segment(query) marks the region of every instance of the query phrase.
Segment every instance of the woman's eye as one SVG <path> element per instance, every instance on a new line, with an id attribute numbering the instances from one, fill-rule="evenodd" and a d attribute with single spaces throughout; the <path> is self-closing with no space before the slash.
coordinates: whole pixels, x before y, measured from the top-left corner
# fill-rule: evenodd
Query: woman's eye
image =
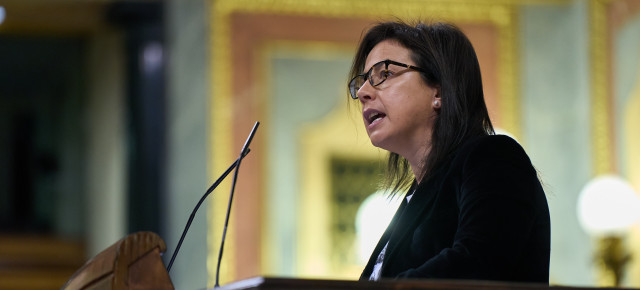
<path id="1" fill-rule="evenodd" d="M 383 78 L 385 78 L 394 74 L 396 73 L 390 70 L 382 70 L 380 73 L 380 77 Z"/>
<path id="2" fill-rule="evenodd" d="M 395 72 L 390 70 L 386 70 L 382 72 L 382 78 L 387 79 L 385 78 L 389 78 L 389 77 L 394 75 L 395 73 Z"/>

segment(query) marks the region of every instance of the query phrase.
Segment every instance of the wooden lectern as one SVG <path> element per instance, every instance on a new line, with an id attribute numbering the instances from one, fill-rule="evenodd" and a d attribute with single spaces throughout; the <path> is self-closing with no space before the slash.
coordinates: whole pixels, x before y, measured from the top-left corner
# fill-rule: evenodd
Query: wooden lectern
<path id="1" fill-rule="evenodd" d="M 296 289 L 317 290 L 358 290 L 362 289 L 383 290 L 432 290 L 436 289 L 461 290 L 557 290 L 595 290 L 598 288 L 581 287 L 551 286 L 544 284 L 513 283 L 507 282 L 483 281 L 459 280 L 440 280 L 434 279 L 412 280 L 387 280 L 375 282 L 365 281 L 327 280 L 256 277 L 231 283 L 214 290 L 292 290 Z M 620 288 L 606 288 L 611 290 Z"/>
<path id="2" fill-rule="evenodd" d="M 161 259 L 161 253 L 166 251 L 166 244 L 157 234 L 150 232 L 140 232 L 129 235 L 97 255 L 78 270 L 61 289 L 174 289 L 173 285 Z"/>

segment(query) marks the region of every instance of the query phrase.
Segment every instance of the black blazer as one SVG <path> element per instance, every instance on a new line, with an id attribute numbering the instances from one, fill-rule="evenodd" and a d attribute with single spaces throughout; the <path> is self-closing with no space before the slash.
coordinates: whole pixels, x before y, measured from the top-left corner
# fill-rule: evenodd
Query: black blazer
<path id="1" fill-rule="evenodd" d="M 550 217 L 545 195 L 531 161 L 518 143 L 506 136 L 482 136 L 466 142 L 453 156 L 451 162 L 434 171 L 431 177 L 419 184 L 414 184 L 409 191 L 417 190 L 409 203 L 404 199 L 387 229 L 378 243 L 360 278 L 366 281 L 370 276 L 379 253 L 388 242 L 381 271 L 381 278 L 428 278 L 493 280 L 548 283 L 550 250 Z"/>

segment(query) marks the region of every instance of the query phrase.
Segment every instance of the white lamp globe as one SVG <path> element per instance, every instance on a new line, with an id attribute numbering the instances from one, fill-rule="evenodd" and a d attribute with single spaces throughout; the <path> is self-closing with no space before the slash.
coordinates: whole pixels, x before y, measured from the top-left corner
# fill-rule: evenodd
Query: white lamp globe
<path id="1" fill-rule="evenodd" d="M 584 230 L 593 235 L 617 235 L 624 234 L 640 217 L 640 200 L 631 185 L 623 179 L 617 176 L 611 175 L 603 175 L 593 179 L 586 184 L 579 195 L 577 212 L 579 221 Z"/>
<path id="2" fill-rule="evenodd" d="M 384 190 L 379 190 L 365 199 L 359 209 L 356 215 L 356 228 L 358 255 L 359 262 L 365 264 L 393 217 L 402 200 L 399 198 L 391 198 L 386 194 Z"/>

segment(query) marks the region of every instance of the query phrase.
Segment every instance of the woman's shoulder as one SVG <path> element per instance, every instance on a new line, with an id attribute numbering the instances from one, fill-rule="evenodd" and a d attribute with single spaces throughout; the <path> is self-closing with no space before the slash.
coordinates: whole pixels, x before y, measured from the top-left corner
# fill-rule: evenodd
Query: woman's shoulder
<path id="1" fill-rule="evenodd" d="M 464 142 L 460 148 L 459 152 L 472 152 L 495 151 L 500 151 L 506 153 L 509 151 L 525 151 L 522 147 L 516 140 L 509 136 L 505 135 L 483 135 L 481 136 L 473 137 Z"/>
<path id="2" fill-rule="evenodd" d="M 523 148 L 517 141 L 510 137 L 505 135 L 485 135 L 472 138 L 470 139 L 461 146 L 457 154 L 456 159 L 458 162 L 462 162 L 468 165 L 472 164 L 483 163 L 508 162 L 509 163 L 522 163 L 531 164 L 531 161 Z"/>
<path id="3" fill-rule="evenodd" d="M 502 149 L 523 149 L 520 145 L 516 140 L 509 136 L 505 135 L 484 135 L 480 136 L 469 138 L 464 144 L 463 142 L 462 150 L 485 149 L 497 148 Z"/>

